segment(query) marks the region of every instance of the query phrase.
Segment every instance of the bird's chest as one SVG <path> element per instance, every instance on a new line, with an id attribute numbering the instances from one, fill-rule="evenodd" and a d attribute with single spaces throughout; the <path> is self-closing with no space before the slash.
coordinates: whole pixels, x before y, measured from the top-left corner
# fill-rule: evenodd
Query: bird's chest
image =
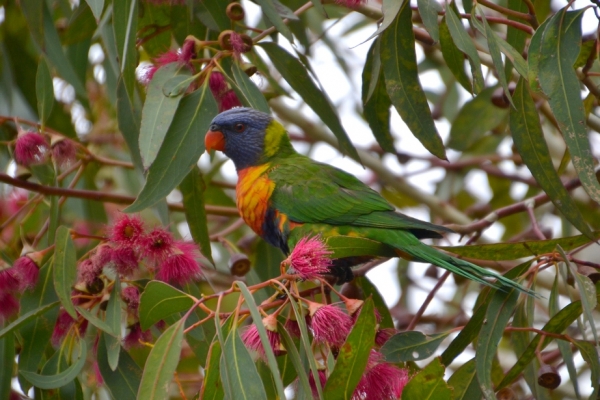
<path id="1" fill-rule="evenodd" d="M 270 165 L 261 165 L 263 166 L 251 167 L 238 171 L 238 181 L 236 189 L 237 197 L 237 207 L 240 214 L 248 226 L 250 226 L 258 235 L 263 236 L 263 226 L 269 210 L 269 201 L 276 184 L 269 179 L 266 173 Z"/>

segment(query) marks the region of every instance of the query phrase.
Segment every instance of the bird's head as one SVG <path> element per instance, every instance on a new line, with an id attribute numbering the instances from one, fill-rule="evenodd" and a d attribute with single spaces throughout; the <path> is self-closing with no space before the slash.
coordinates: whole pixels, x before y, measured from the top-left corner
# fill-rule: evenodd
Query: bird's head
<path id="1" fill-rule="evenodd" d="M 291 148 L 287 134 L 283 126 L 269 115 L 260 111 L 249 108 L 234 108 L 221 113 L 214 118 L 205 137 L 205 143 L 206 151 L 217 150 L 224 152 L 233 161 L 238 171 L 252 166 L 260 165 L 279 152 L 282 147 Z"/>

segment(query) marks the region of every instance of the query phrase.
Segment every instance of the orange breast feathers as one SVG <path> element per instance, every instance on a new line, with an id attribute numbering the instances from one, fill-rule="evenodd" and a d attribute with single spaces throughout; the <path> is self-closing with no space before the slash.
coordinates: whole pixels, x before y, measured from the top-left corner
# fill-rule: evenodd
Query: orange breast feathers
<path id="1" fill-rule="evenodd" d="M 242 170 L 238 171 L 238 182 L 236 187 L 237 201 L 237 207 L 246 224 L 252 228 L 258 235 L 262 235 L 262 227 L 268 207 L 269 200 L 276 184 L 269 179 L 266 173 L 270 166 L 266 164 L 255 167 L 249 167 Z"/>

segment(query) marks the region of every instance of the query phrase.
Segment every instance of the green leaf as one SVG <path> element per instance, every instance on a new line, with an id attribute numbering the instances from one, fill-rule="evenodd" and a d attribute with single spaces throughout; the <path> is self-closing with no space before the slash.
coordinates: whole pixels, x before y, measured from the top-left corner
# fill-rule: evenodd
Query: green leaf
<path id="1" fill-rule="evenodd" d="M 204 0 L 194 4 L 194 8 L 197 9 L 197 15 L 199 20 L 208 28 L 216 32 L 220 32 L 226 30 L 231 29 L 231 21 L 227 16 L 226 12 L 227 2 L 220 0 Z"/>
<path id="2" fill-rule="evenodd" d="M 598 398 L 599 389 L 600 373 L 600 362 L 598 356 L 598 348 L 592 344 L 588 342 L 581 340 L 575 340 L 573 344 L 575 345 L 580 352 L 583 359 L 587 362 L 590 367 L 591 375 L 591 384 L 593 391 L 589 398 L 594 399 Z"/>
<path id="3" fill-rule="evenodd" d="M 291 43 L 294 43 L 293 37 L 291 32 L 281 17 L 275 5 L 272 0 L 256 0 L 256 2 L 260 7 L 262 11 L 265 16 L 273 25 L 277 30 L 280 33 Z"/>
<path id="4" fill-rule="evenodd" d="M 287 356 L 289 360 L 292 364 L 298 377 L 301 386 L 305 393 L 312 393 L 311 387 L 309 381 L 306 369 L 301 360 L 300 355 L 296 346 L 290 335 L 283 324 L 278 321 L 278 332 L 281 336 L 282 343 L 287 351 Z"/>
<path id="5" fill-rule="evenodd" d="M 77 313 L 71 299 L 71 292 L 77 276 L 76 262 L 77 263 L 75 248 L 71 238 L 70 229 L 64 226 L 60 226 L 56 232 L 56 237 L 54 261 L 54 287 L 62 305 L 73 319 L 77 319 Z"/>
<path id="6" fill-rule="evenodd" d="M 205 208 L 204 192 L 206 187 L 201 171 L 196 165 L 183 180 L 180 185 L 180 190 L 182 194 L 186 220 L 189 226 L 192 237 L 195 243 L 199 244 L 203 255 L 214 264 L 212 257 L 211 246 L 207 223 L 207 218 Z"/>
<path id="7" fill-rule="evenodd" d="M 137 64 L 136 36 L 138 25 L 138 2 L 134 0 L 122 0 L 113 3 L 113 12 L 112 12 L 114 35 L 118 54 L 118 59 L 120 66 L 120 78 L 122 78 L 129 94 L 133 94 L 136 82 L 135 71 Z"/>
<path id="8" fill-rule="evenodd" d="M 34 319 L 35 319 L 58 306 L 61 303 L 57 301 L 52 303 L 44 305 L 38 308 L 21 315 L 15 320 L 1 330 L 0 331 L 0 339 L 4 337 L 9 333 Z"/>
<path id="9" fill-rule="evenodd" d="M 266 330 L 262 322 L 262 318 L 256 304 L 253 296 L 243 282 L 239 281 L 235 281 L 234 283 L 239 289 L 246 303 L 259 334 L 261 342 L 267 358 L 267 363 L 271 372 L 278 396 L 281 399 L 285 399 L 285 396 L 283 384 L 273 350 L 270 343 Z"/>
<path id="10" fill-rule="evenodd" d="M 486 313 L 486 319 L 479 334 L 479 339 L 477 343 L 475 363 L 476 363 L 477 378 L 484 396 L 488 400 L 496 400 L 492 380 L 492 364 L 501 338 L 504 332 L 504 329 L 512 315 L 519 297 L 519 292 L 515 289 L 506 290 L 506 291 L 492 290 L 493 294 Z"/>
<path id="11" fill-rule="evenodd" d="M 379 324 L 380 329 L 394 328 L 394 324 L 391 316 L 390 311 L 385 302 L 382 296 L 375 285 L 365 276 L 361 277 L 357 277 L 353 280 L 362 290 L 363 294 L 363 298 L 371 297 L 373 299 L 374 305 L 381 317 L 381 321 Z"/>
<path id="12" fill-rule="evenodd" d="M 15 344 L 14 335 L 9 335 L 0 339 L 0 362 L 3 367 L 0 371 L 0 398 L 8 399 L 10 398 L 12 377 L 15 360 Z"/>
<path id="13" fill-rule="evenodd" d="M 90 323 L 98 329 L 112 336 L 117 336 L 120 332 L 120 326 L 118 332 L 113 331 L 113 329 L 108 323 L 101 319 L 99 317 L 88 310 L 81 307 L 76 307 L 78 313 L 86 319 Z"/>
<path id="14" fill-rule="evenodd" d="M 505 55 L 513 64 L 518 73 L 525 79 L 529 79 L 529 70 L 527 62 L 520 53 L 512 46 L 506 41 L 494 33 L 494 39 L 498 44 L 501 50 Z"/>
<path id="15" fill-rule="evenodd" d="M 532 36 L 528 50 L 528 55 L 527 59 L 528 65 L 528 80 L 531 90 L 536 93 L 542 94 L 542 90 L 539 81 L 539 66 L 541 55 L 541 49 L 542 39 L 546 28 L 552 19 L 548 18 L 539 26 L 533 36 Z"/>
<path id="16" fill-rule="evenodd" d="M 390 113 L 391 101 L 386 90 L 384 77 L 381 70 L 380 53 L 380 45 L 381 41 L 378 37 L 373 43 L 368 53 L 362 75 L 362 91 L 363 113 L 377 141 L 384 151 L 395 153 L 394 139 L 390 131 Z"/>
<path id="17" fill-rule="evenodd" d="M 540 49 L 539 72 L 539 78 L 542 89 L 549 98 L 548 102 L 557 120 L 564 139 L 570 152 L 573 165 L 581 181 L 583 187 L 588 194 L 595 202 L 600 203 L 600 184 L 595 174 L 594 157 L 592 153 L 585 123 L 586 119 L 580 89 L 580 82 L 573 67 L 579 53 L 581 45 L 581 19 L 586 8 L 569 12 L 566 7 L 552 17 L 545 30 Z"/>
<path id="18" fill-rule="evenodd" d="M 136 398 L 151 400 L 161 400 L 168 397 L 169 387 L 178 364 L 183 340 L 183 331 L 185 319 L 183 318 L 169 327 L 158 339 L 150 352 L 146 361 L 139 388 Z"/>
<path id="19" fill-rule="evenodd" d="M 396 17 L 404 3 L 404 1 L 392 0 L 382 0 L 382 6 L 383 20 L 376 31 L 363 42 L 363 43 L 368 41 L 373 38 L 379 35 L 389 28 L 396 19 Z"/>
<path id="20" fill-rule="evenodd" d="M 508 114 L 508 110 L 499 108 L 492 103 L 492 96 L 496 88 L 492 86 L 482 91 L 474 98 L 465 103 L 459 112 L 452 124 L 450 131 L 450 135 L 447 146 L 458 151 L 465 151 L 490 131 L 502 123 Z M 474 114 L 479 117 L 473 118 Z"/>
<path id="21" fill-rule="evenodd" d="M 577 284 L 577 288 L 579 292 L 584 316 L 590 326 L 595 343 L 598 343 L 598 336 L 595 319 L 593 313 L 598 303 L 596 289 L 591 279 L 579 273 L 576 267 L 569 262 L 566 254 L 560 246 L 556 246 L 562 256 L 564 261 L 574 277 Z"/>
<path id="22" fill-rule="evenodd" d="M 564 238 L 545 240 L 537 240 L 509 243 L 502 243 L 466 246 L 442 246 L 438 248 L 463 257 L 486 260 L 493 260 L 497 261 L 504 260 L 513 260 L 524 257 L 530 257 L 553 252 L 558 244 L 566 251 L 569 251 L 590 242 L 590 239 L 584 235 L 579 235 Z M 592 234 L 594 238 L 600 237 L 600 232 L 597 231 Z"/>
<path id="23" fill-rule="evenodd" d="M 554 167 L 542 130 L 537 109 L 533 100 L 522 77 L 516 87 L 513 95 L 516 108 L 510 110 L 510 127 L 514 143 L 523 160 L 542 189 L 548 195 L 555 206 L 575 227 L 589 238 L 595 240 L 594 235 L 578 209 L 573 198 L 563 185 L 561 180 Z"/>
<path id="24" fill-rule="evenodd" d="M 81 386 L 76 377 L 75 379 L 60 387 L 61 388 L 43 390 L 36 387 L 36 391 L 42 392 L 40 397 L 42 400 L 53 399 L 66 399 L 83 400 L 83 395 L 81 392 Z M 55 375 L 63 371 L 69 367 L 65 354 L 59 348 L 46 362 L 41 370 L 41 375 Z M 80 392 L 78 397 L 78 392 Z"/>
<path id="25" fill-rule="evenodd" d="M 393 257 L 398 256 L 392 248 L 381 243 L 373 240 L 362 238 L 339 235 L 326 238 L 326 244 L 329 250 L 333 252 L 331 256 L 333 259 L 364 255 L 371 255 Z"/>
<path id="26" fill-rule="evenodd" d="M 86 1 L 90 8 L 93 14 L 96 21 L 99 21 L 102 15 L 102 13 L 104 6 L 104 0 L 86 0 Z"/>
<path id="27" fill-rule="evenodd" d="M 385 357 L 387 362 L 395 363 L 422 360 L 431 357 L 444 339 L 450 334 L 447 332 L 430 335 L 426 335 L 417 331 L 404 331 L 396 334 L 389 339 L 383 346 L 380 351 Z"/>
<path id="28" fill-rule="evenodd" d="M 106 313 L 106 322 L 116 334 L 115 336 L 106 336 L 105 340 L 107 352 L 108 363 L 112 371 L 114 371 L 118 368 L 121 343 L 121 287 L 119 278 L 117 274 L 107 306 Z"/>
<path id="29" fill-rule="evenodd" d="M 141 121 L 141 113 L 139 108 L 131 100 L 134 96 L 128 93 L 123 79 L 119 79 L 117 86 L 117 120 L 119 128 L 129 149 L 133 163 L 139 171 L 143 171 L 142 161 L 140 153 L 139 142 L 139 137 Z"/>
<path id="30" fill-rule="evenodd" d="M 346 399 L 351 398 L 362 376 L 367 365 L 370 352 L 373 346 L 376 333 L 376 321 L 374 309 L 374 304 L 371 298 L 367 298 L 361 308 L 358 318 L 345 342 L 339 351 L 334 368 L 327 380 L 323 394 L 328 399 Z"/>
<path id="31" fill-rule="evenodd" d="M 425 94 L 419 80 L 414 43 L 415 42 L 411 19 L 413 14 L 408 0 L 403 6 L 395 21 L 382 36 L 381 53 L 381 61 L 385 78 L 386 89 L 392 103 L 401 117 L 413 134 L 423 145 L 427 150 L 440 159 L 446 159 L 445 148 L 434 123 Z"/>
<path id="32" fill-rule="evenodd" d="M 425 28 L 429 33 L 434 42 L 438 42 L 440 40 L 439 33 L 438 16 L 438 12 L 442 11 L 442 8 L 438 2 L 434 0 L 418 0 L 417 3 L 419 14 L 421 17 Z"/>
<path id="33" fill-rule="evenodd" d="M 143 107 L 139 140 L 139 146 L 144 168 L 147 169 L 152 165 L 162 147 L 165 137 L 174 118 L 180 102 L 184 96 L 166 96 L 163 92 L 163 87 L 170 79 L 179 74 L 186 75 L 190 74 L 189 70 L 184 66 L 175 63 L 171 63 L 161 67 L 157 70 L 148 86 L 146 100 Z"/>
<path id="34" fill-rule="evenodd" d="M 44 349 L 48 346 L 56 320 L 58 312 L 58 308 L 52 307 L 45 313 L 39 315 L 38 317 L 29 319 L 23 323 L 20 329 L 20 334 L 23 339 L 19 356 L 19 370 L 37 371 L 40 362 L 44 355 Z M 44 306 L 57 302 L 58 298 L 53 286 L 53 262 L 49 261 L 39 270 L 38 282 L 33 291 L 26 291 L 21 298 L 21 313 L 24 315 L 34 310 L 37 310 Z M 21 385 L 25 390 L 31 386 L 21 380 Z"/>
<path id="35" fill-rule="evenodd" d="M 504 73 L 504 65 L 502 59 L 499 41 L 497 36 L 488 23 L 484 12 L 480 12 L 482 21 L 481 24 L 484 29 L 476 28 L 486 37 L 488 44 L 488 48 L 495 68 L 497 72 L 497 77 L 503 89 L 504 94 L 514 108 L 512 97 L 509 91 L 506 77 Z M 475 21 L 480 22 L 476 17 L 477 11 L 479 9 L 476 4 L 471 14 L 471 19 L 474 23 Z"/>
<path id="36" fill-rule="evenodd" d="M 106 350 L 105 334 L 101 334 L 99 341 L 97 355 L 98 366 L 105 384 L 114 399 L 125 400 L 136 400 L 137 393 L 140 385 L 142 374 L 142 369 L 136 363 L 128 353 L 120 348 L 119 363 L 117 368 L 114 372 L 109 366 L 108 357 Z"/>
<path id="37" fill-rule="evenodd" d="M 537 334 L 530 343 L 526 350 L 519 358 L 515 364 L 506 374 L 504 378 L 497 387 L 498 390 L 512 383 L 522 372 L 527 365 L 532 361 L 535 356 L 536 350 L 543 350 L 554 338 L 545 337 L 543 343 L 539 344 L 542 339 L 542 335 Z M 548 321 L 541 330 L 547 332 L 556 333 L 560 334 L 578 318 L 582 312 L 582 306 L 580 300 L 567 305 Z"/>
<path id="38" fill-rule="evenodd" d="M 224 345 L 221 359 L 221 363 L 225 366 L 231 387 L 231 395 L 236 399 L 244 399 L 248 400 L 259 399 L 267 399 L 264 387 L 254 363 L 247 349 L 240 338 L 239 333 L 237 329 L 232 329 L 228 335 Z"/>
<path id="39" fill-rule="evenodd" d="M 220 378 L 219 366 L 222 352 L 221 349 L 221 343 L 215 339 L 210 346 L 206 363 L 205 372 L 202 386 L 199 397 L 200 399 L 211 400 L 209 399 L 220 400 L 224 399 L 224 391 L 223 384 Z"/>
<path id="40" fill-rule="evenodd" d="M 456 79 L 469 93 L 473 93 L 473 86 L 469 78 L 465 72 L 464 63 L 465 65 L 465 59 L 464 55 L 456 45 L 453 40 L 446 21 L 446 17 L 441 19 L 440 28 L 440 44 L 442 55 L 448 67 Z"/>
<path id="41" fill-rule="evenodd" d="M 53 389 L 58 388 L 74 380 L 81 371 L 86 362 L 87 350 L 86 340 L 80 338 L 79 343 L 79 348 L 76 361 L 62 372 L 54 375 L 42 375 L 30 371 L 20 370 L 19 373 L 35 386 L 42 389 Z"/>
<path id="42" fill-rule="evenodd" d="M 37 103 L 38 115 L 42 125 L 42 129 L 43 129 L 52 109 L 54 101 L 54 91 L 52 77 L 46 60 L 43 56 L 39 62 L 36 77 L 36 85 Z"/>
<path id="43" fill-rule="evenodd" d="M 412 377 L 402 392 L 402 397 L 406 399 L 425 399 L 448 400 L 452 400 L 452 391 L 444 380 L 444 367 L 441 363 L 439 358 L 436 358 L 422 370 Z"/>
<path id="44" fill-rule="evenodd" d="M 477 380 L 476 376 L 475 357 L 458 368 L 448 380 L 448 385 L 453 388 L 453 400 L 463 400 L 478 399 L 482 398 L 482 393 Z"/>
<path id="45" fill-rule="evenodd" d="M 445 15 L 446 22 L 451 36 L 458 49 L 465 53 L 469 59 L 474 80 L 473 87 L 475 93 L 479 93 L 484 87 L 484 82 L 481 67 L 481 62 L 474 44 L 472 40 L 465 30 L 456 12 L 455 7 L 447 7 L 447 11 Z"/>
<path id="46" fill-rule="evenodd" d="M 238 62 L 234 62 L 232 68 L 232 72 L 239 91 L 242 96 L 239 96 L 246 104 L 252 108 L 262 111 L 266 113 L 270 113 L 270 108 L 264 96 L 260 90 L 247 74 L 243 71 Z"/>
<path id="47" fill-rule="evenodd" d="M 149 329 L 152 325 L 161 320 L 174 313 L 188 310 L 195 304 L 195 299 L 191 296 L 165 283 L 158 281 L 152 281 L 147 284 L 145 289 L 140 298 L 139 314 L 140 320 L 140 326 L 143 331 Z"/>
<path id="48" fill-rule="evenodd" d="M 336 112 L 326 95 L 318 88 L 300 61 L 285 50 L 276 44 L 271 42 L 265 42 L 259 44 L 265 51 L 271 60 L 276 69 L 280 72 L 283 77 L 331 130 L 338 140 L 341 152 L 356 160 L 360 160 L 357 152 L 344 129 Z"/>
<path id="49" fill-rule="evenodd" d="M 204 151 L 204 137 L 212 119 L 217 113 L 217 108 L 213 97 L 208 92 L 206 84 L 202 88 L 184 97 L 173 116 L 173 120 L 156 155 L 156 158 L 150 167 L 144 187 L 134 203 L 126 208 L 125 212 L 138 212 L 155 204 L 166 196 L 183 181 L 193 168 Z M 143 143 L 142 135 L 139 143 Z"/>

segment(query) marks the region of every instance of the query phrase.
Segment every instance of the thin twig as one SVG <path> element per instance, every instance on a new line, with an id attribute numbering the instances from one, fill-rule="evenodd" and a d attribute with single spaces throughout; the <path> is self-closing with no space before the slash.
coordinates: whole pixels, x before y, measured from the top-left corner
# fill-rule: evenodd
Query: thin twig
<path id="1" fill-rule="evenodd" d="M 424 302 L 407 327 L 406 330 L 407 331 L 414 329 L 420 318 L 423 314 L 433 299 L 438 290 L 439 290 L 449 276 L 451 272 L 447 270 L 440 278 L 432 290 L 428 294 Z"/>

